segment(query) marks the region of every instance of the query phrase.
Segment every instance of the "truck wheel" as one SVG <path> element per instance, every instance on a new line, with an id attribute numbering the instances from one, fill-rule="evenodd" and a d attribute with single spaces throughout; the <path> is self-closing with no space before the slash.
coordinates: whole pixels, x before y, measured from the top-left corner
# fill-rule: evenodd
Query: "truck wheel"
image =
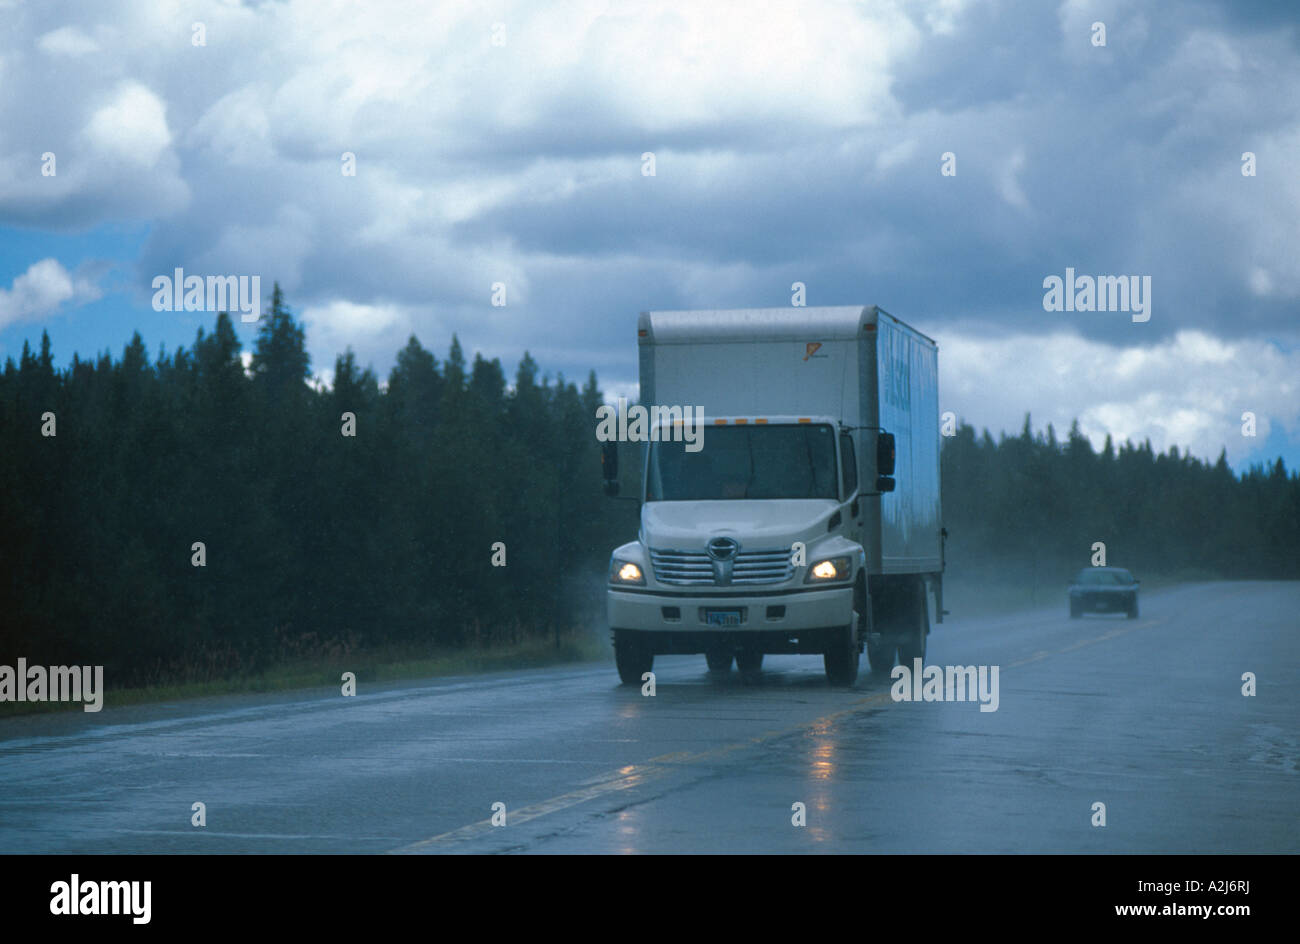
<path id="1" fill-rule="evenodd" d="M 642 675 L 652 670 L 654 658 L 653 653 L 646 651 L 643 645 L 636 641 L 633 635 L 625 631 L 615 631 L 614 645 L 617 669 L 621 682 L 625 685 L 639 685 L 643 683 Z"/>
<path id="2" fill-rule="evenodd" d="M 859 586 L 855 605 L 859 612 L 859 637 L 864 639 L 871 675 L 878 680 L 888 678 L 894 664 L 897 646 L 894 641 L 873 643 L 870 638 L 876 629 L 877 617 L 876 605 L 883 606 L 885 597 L 882 592 L 880 597 L 867 597 L 865 586 Z"/>
<path id="3" fill-rule="evenodd" d="M 748 683 L 756 681 L 760 675 L 764 656 L 763 652 L 742 651 L 737 653 L 735 657 L 737 667 L 744 682 Z"/>
<path id="4" fill-rule="evenodd" d="M 875 679 L 884 679 L 889 677 L 895 662 L 895 654 L 897 647 L 891 644 L 872 644 L 869 640 L 866 645 L 866 649 L 871 673 Z"/>
<path id="5" fill-rule="evenodd" d="M 829 683 L 838 686 L 852 686 L 857 679 L 859 668 L 860 647 L 856 634 L 859 629 L 867 633 L 871 631 L 871 616 L 863 614 L 867 604 L 864 586 L 857 586 L 853 595 L 853 617 L 849 625 L 832 630 L 830 643 L 824 654 L 824 667 Z"/>
<path id="6" fill-rule="evenodd" d="M 1137 597 L 1135 596 L 1127 610 L 1127 619 L 1134 619 L 1138 618 L 1139 613 Z"/>
<path id="7" fill-rule="evenodd" d="M 729 651 L 714 651 L 706 652 L 706 659 L 710 673 L 723 674 L 728 673 L 731 667 L 733 659 L 733 654 Z"/>
<path id="8" fill-rule="evenodd" d="M 1069 608 L 1069 615 L 1071 619 L 1077 619 L 1081 618 L 1082 612 L 1080 604 L 1079 604 L 1071 600 Z"/>
<path id="9" fill-rule="evenodd" d="M 833 641 L 824 654 L 824 667 L 829 683 L 836 686 L 852 686 L 856 680 L 859 668 L 859 654 L 856 641 L 853 637 L 853 630 L 851 626 L 836 629 L 833 633 Z"/>
<path id="10" fill-rule="evenodd" d="M 928 609 L 924 581 L 919 580 L 913 585 L 912 598 L 908 612 L 910 631 L 907 637 L 898 646 L 899 662 L 910 667 L 915 659 L 920 658 L 924 664 L 926 653 L 929 628 Z"/>

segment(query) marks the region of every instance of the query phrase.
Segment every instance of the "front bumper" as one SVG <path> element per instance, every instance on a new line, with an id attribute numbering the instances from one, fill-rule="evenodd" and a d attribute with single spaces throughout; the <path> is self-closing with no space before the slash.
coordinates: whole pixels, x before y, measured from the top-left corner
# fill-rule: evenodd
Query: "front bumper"
<path id="1" fill-rule="evenodd" d="M 847 626 L 852 619 L 853 591 L 852 586 L 842 585 L 833 588 L 769 592 L 754 592 L 741 595 L 714 595 L 648 590 L 609 589 L 607 596 L 608 625 L 615 629 L 663 633 L 735 635 L 768 632 L 779 633 Z M 739 622 L 709 623 L 709 615 L 739 610 Z"/>
<path id="2" fill-rule="evenodd" d="M 1072 604 L 1085 612 L 1123 612 L 1132 607 L 1136 602 L 1136 593 L 1128 590 L 1119 592 L 1075 594 L 1071 596 Z"/>

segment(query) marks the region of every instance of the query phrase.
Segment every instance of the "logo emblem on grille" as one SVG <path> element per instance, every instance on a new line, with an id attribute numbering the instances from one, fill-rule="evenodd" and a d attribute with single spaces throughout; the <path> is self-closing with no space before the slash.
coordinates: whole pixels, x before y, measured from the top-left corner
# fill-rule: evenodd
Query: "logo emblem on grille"
<path id="1" fill-rule="evenodd" d="M 733 560 L 739 548 L 739 543 L 733 539 L 724 537 L 719 537 L 708 541 L 707 552 L 710 558 L 716 561 Z"/>
<path id="2" fill-rule="evenodd" d="M 739 549 L 739 544 L 736 540 L 725 537 L 716 537 L 708 542 L 706 549 L 707 554 L 711 560 L 715 583 L 719 585 L 729 585 L 731 581 L 734 562 Z"/>

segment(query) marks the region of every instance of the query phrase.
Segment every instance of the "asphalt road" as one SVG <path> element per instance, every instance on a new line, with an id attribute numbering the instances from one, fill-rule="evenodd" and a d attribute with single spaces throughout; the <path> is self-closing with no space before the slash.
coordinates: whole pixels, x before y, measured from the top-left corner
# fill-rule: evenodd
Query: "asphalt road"
<path id="1" fill-rule="evenodd" d="M 1064 602 L 1036 612 L 973 620 L 953 616 L 930 636 L 931 665 L 999 665 L 999 709 L 982 713 L 977 702 L 894 702 L 887 682 L 862 677 L 852 691 L 827 687 L 819 656 L 768 657 L 759 684 L 710 680 L 702 656 L 658 658 L 656 696 L 618 686 L 612 663 L 371 686 L 361 677 L 355 698 L 332 691 L 213 699 L 114 709 L 110 686 L 102 713 L 73 712 L 0 721 L 0 852 L 328 853 L 439 852 L 1023 852 L 1148 853 L 1300 852 L 1300 583 L 1205 583 L 1143 594 L 1141 617 L 1066 618 Z M 195 801 L 206 804 L 206 827 L 190 825 Z M 1244 672 L 1256 673 L 1257 695 L 1242 696 Z M 506 826 L 491 825 L 494 803 L 505 803 Z M 1095 803 L 1105 803 L 1106 826 L 1092 826 Z M 796 802 L 806 809 L 806 826 L 792 825 Z"/>

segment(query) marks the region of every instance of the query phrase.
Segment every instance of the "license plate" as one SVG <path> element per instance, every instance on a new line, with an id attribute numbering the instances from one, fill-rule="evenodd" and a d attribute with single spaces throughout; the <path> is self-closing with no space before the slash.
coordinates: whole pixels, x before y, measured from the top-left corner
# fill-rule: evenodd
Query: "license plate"
<path id="1" fill-rule="evenodd" d="M 742 611 L 738 609 L 705 609 L 706 625 L 715 626 L 737 626 L 741 624 Z"/>

